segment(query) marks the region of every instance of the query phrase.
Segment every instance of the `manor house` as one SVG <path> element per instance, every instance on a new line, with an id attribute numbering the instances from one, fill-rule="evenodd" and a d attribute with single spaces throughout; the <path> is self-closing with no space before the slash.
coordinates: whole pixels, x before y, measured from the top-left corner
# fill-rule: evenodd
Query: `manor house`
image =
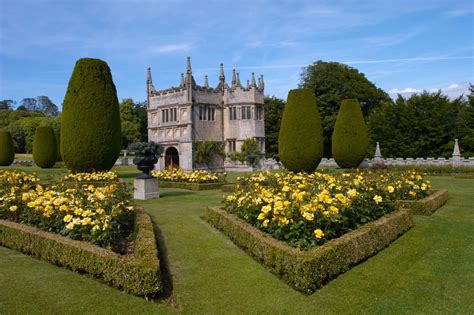
<path id="1" fill-rule="evenodd" d="M 209 87 L 207 74 L 203 86 L 197 85 L 192 74 L 190 58 L 187 57 L 186 74 L 181 73 L 180 86 L 157 91 L 153 85 L 150 67 L 147 72 L 148 130 L 148 140 L 157 142 L 164 146 L 164 155 L 157 164 L 158 169 L 180 168 L 184 170 L 191 170 L 203 167 L 193 160 L 197 142 L 203 141 L 215 141 L 224 142 L 226 154 L 240 151 L 241 146 L 245 139 L 255 138 L 259 146 L 262 157 L 265 151 L 264 112 L 264 83 L 263 76 L 259 77 L 257 83 L 253 72 L 245 86 L 241 84 L 239 74 L 233 69 L 232 80 L 230 87 L 226 82 L 222 63 L 220 67 L 219 83 L 215 88 Z M 228 159 L 224 160 L 214 157 L 211 168 L 225 168 L 233 163 Z"/>

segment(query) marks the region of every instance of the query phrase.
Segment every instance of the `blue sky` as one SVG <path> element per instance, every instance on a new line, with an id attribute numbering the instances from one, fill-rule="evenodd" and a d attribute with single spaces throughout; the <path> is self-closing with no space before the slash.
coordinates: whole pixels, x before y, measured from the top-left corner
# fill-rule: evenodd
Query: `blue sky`
<path id="1" fill-rule="evenodd" d="M 146 67 L 151 66 L 155 88 L 159 89 L 178 85 L 180 73 L 185 71 L 185 56 L 191 56 L 194 77 L 200 85 L 208 73 L 210 85 L 217 85 L 219 64 L 224 63 L 227 80 L 230 81 L 232 68 L 236 68 L 243 82 L 254 72 L 265 76 L 266 94 L 286 98 L 288 91 L 297 86 L 302 67 L 318 60 L 343 62 L 358 69 L 379 87 L 392 94 L 399 93 L 407 94 L 424 90 L 441 90 L 453 97 L 466 92 L 469 82 L 474 82 L 474 1 L 421 1 L 417 0 L 383 1 L 163 1 L 104 0 L 87 1 L 0 0 L 0 99 L 12 99 L 20 102 L 21 98 L 48 95 L 57 105 L 61 104 L 76 60 L 83 57 L 92 57 L 106 60 L 111 68 L 119 99 L 130 97 L 138 101 L 146 100 Z"/>

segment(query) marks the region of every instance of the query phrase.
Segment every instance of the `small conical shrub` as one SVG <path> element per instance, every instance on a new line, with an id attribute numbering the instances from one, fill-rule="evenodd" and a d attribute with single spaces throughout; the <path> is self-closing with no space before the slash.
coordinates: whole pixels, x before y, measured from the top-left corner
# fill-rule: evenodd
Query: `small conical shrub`
<path id="1" fill-rule="evenodd" d="M 8 166 L 12 164 L 14 160 L 14 155 L 15 155 L 12 138 L 10 132 L 4 130 L 0 130 L 0 166 Z"/>
<path id="2" fill-rule="evenodd" d="M 315 170 L 319 164 L 323 156 L 323 143 L 322 128 L 320 116 L 316 103 L 316 99 L 312 91 L 308 89 L 297 89 L 289 91 L 287 102 L 285 107 L 283 113 L 279 135 L 279 157 L 284 166 L 291 171 L 296 172 L 304 171 L 311 172 Z"/>
<path id="3" fill-rule="evenodd" d="M 36 165 L 42 168 L 49 168 L 53 167 L 57 159 L 57 142 L 54 133 L 53 129 L 49 126 L 39 126 L 36 130 L 33 143 L 33 159 Z"/>
<path id="4" fill-rule="evenodd" d="M 63 111 L 61 117 L 60 146 L 62 159 L 69 170 L 76 172 L 107 171 L 111 169 L 115 163 L 120 153 L 122 141 L 119 107 L 116 90 L 109 67 L 106 62 L 98 59 L 85 58 L 77 61 L 68 86 L 63 105 Z"/>
<path id="5" fill-rule="evenodd" d="M 354 99 L 351 99 L 342 101 L 340 109 L 338 113 L 332 138 L 332 154 L 337 164 L 342 168 L 357 168 L 366 156 L 368 144 L 368 131 L 364 120 L 359 102 Z"/>

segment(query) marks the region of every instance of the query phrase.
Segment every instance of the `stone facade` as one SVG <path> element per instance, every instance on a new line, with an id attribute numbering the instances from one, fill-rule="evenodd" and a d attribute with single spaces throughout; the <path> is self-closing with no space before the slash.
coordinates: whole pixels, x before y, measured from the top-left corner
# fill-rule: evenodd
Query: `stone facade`
<path id="1" fill-rule="evenodd" d="M 241 85 L 239 75 L 233 70 L 232 81 L 230 87 L 226 82 L 222 63 L 220 69 L 219 84 L 214 88 L 209 87 L 207 75 L 202 86 L 197 85 L 192 74 L 190 58 L 187 58 L 186 74 L 181 74 L 180 86 L 158 91 L 153 86 L 150 67 L 147 72 L 148 130 L 148 140 L 157 142 L 164 146 L 165 152 L 156 165 L 158 169 L 178 167 L 185 170 L 192 170 L 201 167 L 193 159 L 197 143 L 201 141 L 215 141 L 224 142 L 226 154 L 239 151 L 244 140 L 250 138 L 256 139 L 263 157 L 265 151 L 264 110 L 264 83 L 263 76 L 258 77 L 258 84 L 253 73 L 251 80 L 247 82 L 246 86 Z M 214 169 L 225 169 L 223 159 L 215 158 L 209 168 Z M 226 161 L 227 166 L 230 161 Z"/>

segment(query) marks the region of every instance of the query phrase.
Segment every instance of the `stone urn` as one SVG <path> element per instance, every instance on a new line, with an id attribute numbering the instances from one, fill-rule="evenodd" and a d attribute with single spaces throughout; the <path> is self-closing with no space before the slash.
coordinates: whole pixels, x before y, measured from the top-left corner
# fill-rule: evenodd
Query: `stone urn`
<path id="1" fill-rule="evenodd" d="M 139 177 L 136 177 L 141 179 L 152 178 L 150 174 L 150 172 L 154 169 L 154 165 L 156 164 L 158 160 L 155 154 L 149 154 L 145 155 L 137 155 L 133 160 L 133 162 L 142 173 Z"/>

